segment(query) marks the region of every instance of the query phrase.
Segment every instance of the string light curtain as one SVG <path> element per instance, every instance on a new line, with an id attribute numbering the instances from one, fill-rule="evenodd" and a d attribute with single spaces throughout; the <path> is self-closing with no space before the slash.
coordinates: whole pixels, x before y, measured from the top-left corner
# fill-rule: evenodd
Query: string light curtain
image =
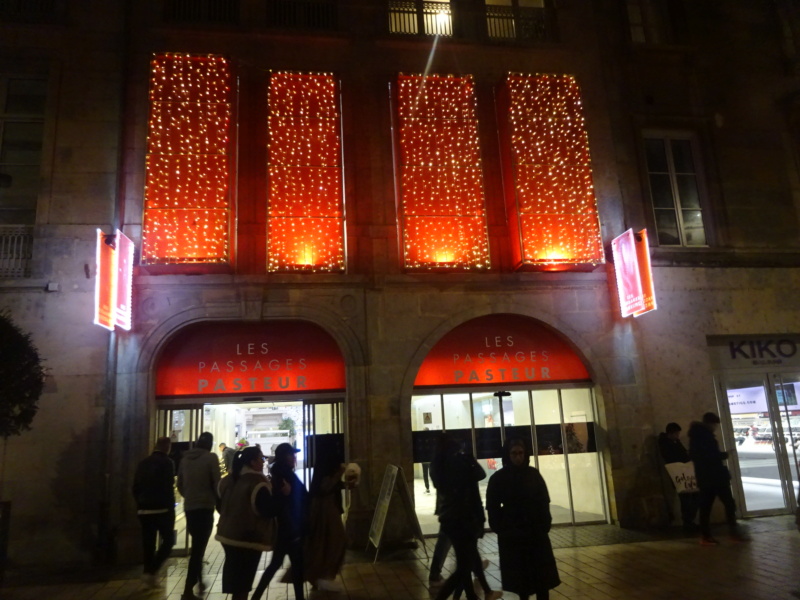
<path id="1" fill-rule="evenodd" d="M 583 115 L 580 91 L 575 78 L 569 75 L 538 74 L 534 75 L 510 74 L 505 81 L 505 89 L 500 98 L 507 117 L 505 136 L 510 142 L 513 190 L 507 190 L 510 224 L 521 243 L 514 249 L 517 266 L 534 265 L 548 269 L 579 268 L 604 263 L 604 257 L 596 201 L 592 181 L 588 139 Z"/>
<path id="2" fill-rule="evenodd" d="M 409 75 L 401 74 L 398 78 L 397 96 L 399 123 L 400 218 L 402 226 L 404 264 L 407 269 L 423 270 L 440 268 L 467 270 L 488 269 L 490 265 L 485 203 L 479 144 L 474 83 L 471 76 Z"/>
<path id="3" fill-rule="evenodd" d="M 267 264 L 268 271 L 341 271 L 345 269 L 344 216 L 342 185 L 342 161 L 340 115 L 337 84 L 332 74 L 275 72 L 270 75 L 268 90 L 268 221 Z"/>
<path id="4" fill-rule="evenodd" d="M 142 261 L 147 264 L 190 263 L 224 263 L 230 261 L 231 201 L 231 184 L 233 80 L 229 61 L 220 55 L 157 54 L 151 62 L 150 93 L 150 115 L 148 127 Z"/>

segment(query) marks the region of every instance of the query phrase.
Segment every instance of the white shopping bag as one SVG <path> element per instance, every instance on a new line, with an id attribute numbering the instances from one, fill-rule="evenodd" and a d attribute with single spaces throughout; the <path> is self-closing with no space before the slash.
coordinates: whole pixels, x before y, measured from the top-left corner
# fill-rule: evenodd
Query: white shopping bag
<path id="1" fill-rule="evenodd" d="M 677 462 L 664 465 L 678 493 L 692 493 L 698 491 L 694 467 L 692 462 Z"/>

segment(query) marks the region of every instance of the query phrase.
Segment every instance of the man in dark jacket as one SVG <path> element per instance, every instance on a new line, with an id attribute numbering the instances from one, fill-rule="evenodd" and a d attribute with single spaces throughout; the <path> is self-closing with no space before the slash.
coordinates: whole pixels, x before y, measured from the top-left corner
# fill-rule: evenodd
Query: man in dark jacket
<path id="1" fill-rule="evenodd" d="M 720 450 L 715 435 L 715 431 L 720 422 L 719 416 L 711 412 L 703 414 L 702 423 L 695 422 L 690 426 L 689 435 L 690 442 L 689 453 L 694 464 L 697 482 L 700 493 L 700 509 L 701 545 L 717 545 L 718 541 L 712 536 L 710 526 L 710 515 L 714 499 L 718 496 L 725 507 L 726 519 L 732 541 L 745 541 L 738 531 L 735 510 L 735 505 L 730 486 L 730 473 L 723 463 L 728 457 L 728 453 Z"/>
<path id="2" fill-rule="evenodd" d="M 140 462 L 136 469 L 132 490 L 137 505 L 138 517 L 141 523 L 144 563 L 144 572 L 142 579 L 146 586 L 152 588 L 158 586 L 158 572 L 169 555 L 174 544 L 175 503 L 174 488 L 174 465 L 168 455 L 170 450 L 171 442 L 169 437 L 159 437 L 152 454 Z M 157 533 L 161 538 L 161 543 L 156 552 Z"/>
<path id="3" fill-rule="evenodd" d="M 689 463 L 691 459 L 688 452 L 680 440 L 681 426 L 673 422 L 666 425 L 665 431 L 658 436 L 658 444 L 660 453 L 665 465 L 676 463 Z M 681 506 L 682 523 L 684 531 L 688 533 L 696 532 L 696 526 L 694 521 L 698 511 L 698 492 L 679 491 L 678 495 Z"/>

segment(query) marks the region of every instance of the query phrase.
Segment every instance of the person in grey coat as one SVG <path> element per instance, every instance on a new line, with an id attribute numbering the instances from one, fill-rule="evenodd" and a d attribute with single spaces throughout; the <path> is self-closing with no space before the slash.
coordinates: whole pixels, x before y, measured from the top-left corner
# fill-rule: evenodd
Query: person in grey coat
<path id="1" fill-rule="evenodd" d="M 211 451 L 213 443 L 213 434 L 204 431 L 198 438 L 193 448 L 185 453 L 180 462 L 178 477 L 178 489 L 184 500 L 184 508 L 187 530 L 192 539 L 192 545 L 184 590 L 181 600 L 196 600 L 193 590 L 196 584 L 202 594 L 208 587 L 202 577 L 202 563 L 206 548 L 213 529 L 214 521 L 214 512 L 217 502 L 217 486 L 221 477 L 218 457 Z"/>

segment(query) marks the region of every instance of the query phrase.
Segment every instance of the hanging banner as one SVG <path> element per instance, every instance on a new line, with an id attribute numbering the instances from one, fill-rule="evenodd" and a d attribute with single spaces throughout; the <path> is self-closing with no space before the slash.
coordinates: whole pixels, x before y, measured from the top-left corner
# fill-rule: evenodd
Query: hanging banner
<path id="1" fill-rule="evenodd" d="M 205 322 L 188 326 L 180 330 L 165 346 L 161 352 L 156 366 L 156 396 L 160 398 L 259 395 L 296 392 L 318 392 L 345 391 L 345 364 L 337 343 L 323 328 L 311 322 L 299 320 L 278 320 L 266 322 Z"/>
<path id="2" fill-rule="evenodd" d="M 616 238 L 611 242 L 619 298 L 622 316 L 626 317 L 632 315 L 637 316 L 656 309 L 656 302 L 649 255 L 649 249 L 646 228 L 636 233 L 630 229 Z"/>
<path id="3" fill-rule="evenodd" d="M 457 386 L 590 381 L 590 376 L 581 359 L 561 336 L 538 321 L 524 316 L 509 314 L 495 314 L 476 318 L 460 325 L 445 335 L 432 349 L 421 365 L 415 381 L 415 386 Z"/>
<path id="4" fill-rule="evenodd" d="M 108 235 L 97 229 L 96 264 L 95 308 L 94 323 L 111 330 L 117 327 L 130 331 L 132 322 L 131 311 L 132 274 L 134 251 L 134 244 L 118 229 L 114 235 Z"/>

